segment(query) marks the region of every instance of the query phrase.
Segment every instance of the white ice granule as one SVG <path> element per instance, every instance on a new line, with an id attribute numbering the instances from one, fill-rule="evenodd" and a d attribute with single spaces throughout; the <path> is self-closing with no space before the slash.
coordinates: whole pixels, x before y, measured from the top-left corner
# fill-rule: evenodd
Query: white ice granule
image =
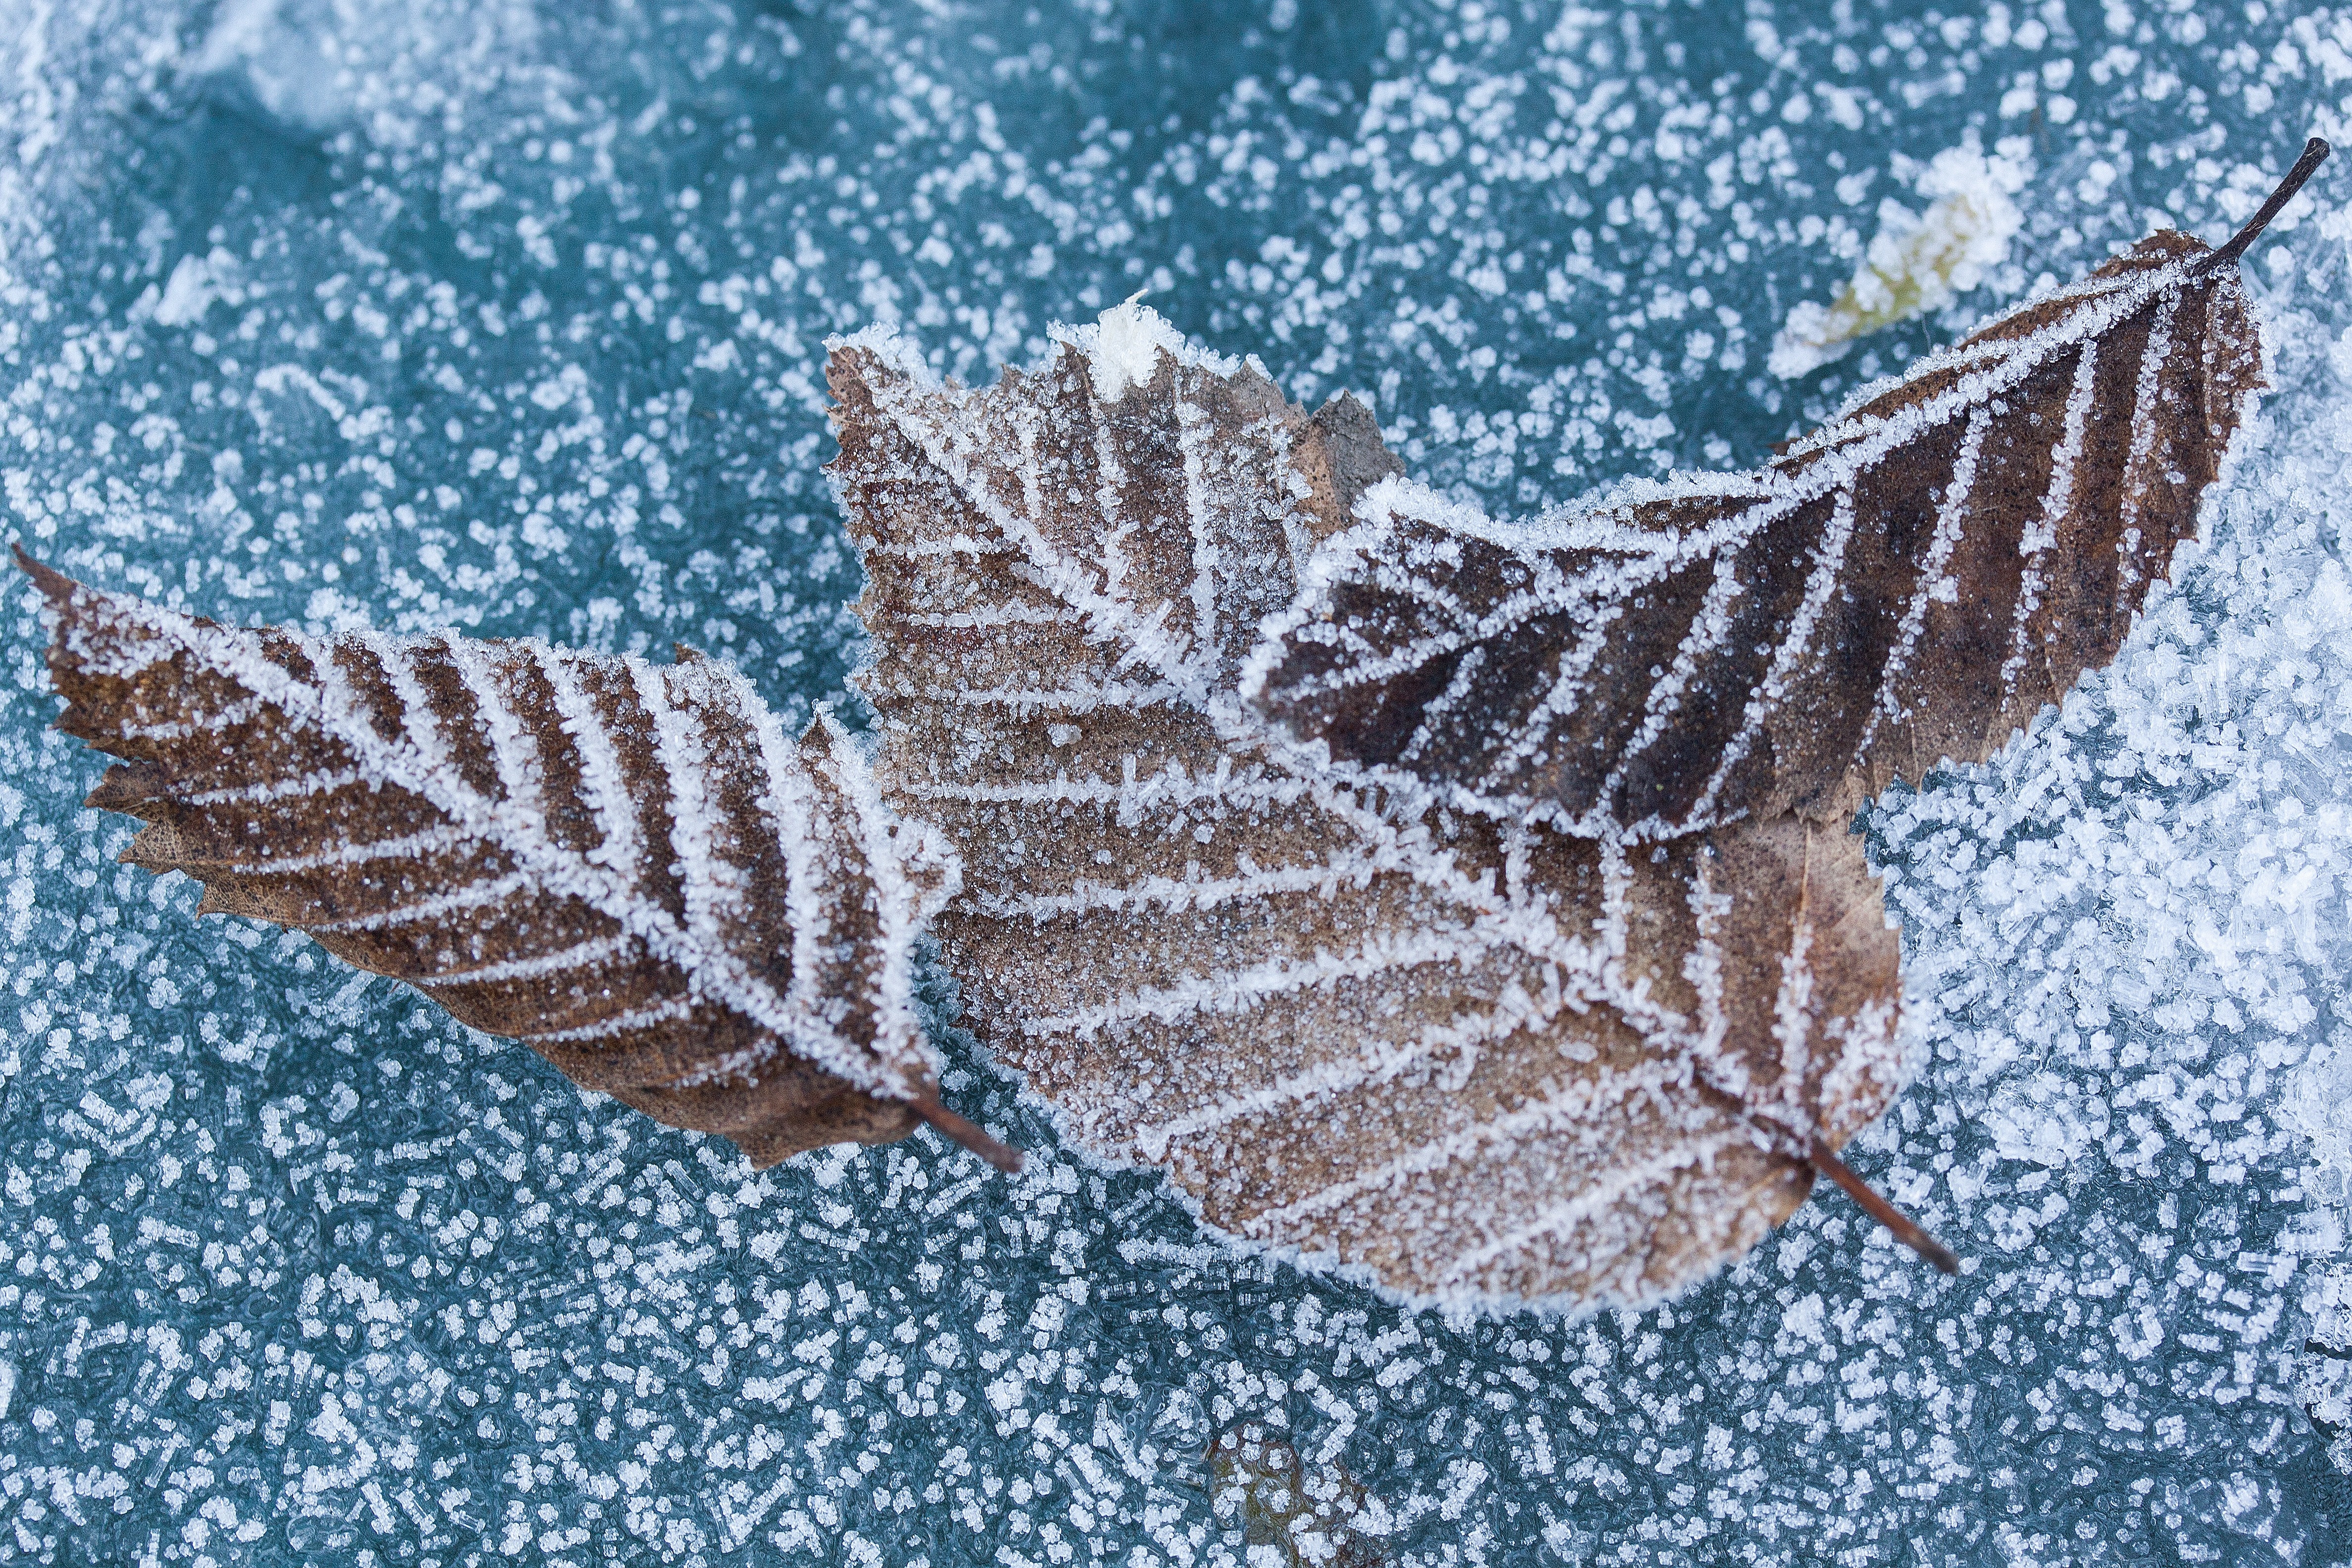
<path id="1" fill-rule="evenodd" d="M 174 267 L 154 311 L 154 320 L 163 326 L 184 325 L 199 320 L 218 296 L 205 259 L 193 255 L 183 257 Z"/>
<path id="2" fill-rule="evenodd" d="M 1163 349 L 1181 363 L 1195 356 L 1180 331 L 1150 307 L 1133 299 L 1102 312 L 1094 330 L 1090 349 L 1090 366 L 1098 395 L 1107 403 L 1118 403 L 1131 386 L 1147 384 L 1153 374 L 1159 354 Z"/>
<path id="3" fill-rule="evenodd" d="M 341 89 L 331 52 L 332 40 L 307 15 L 288 15 L 283 0 L 233 0 L 219 9 L 200 49 L 190 62 L 193 75 L 240 74 L 257 100 L 272 115 L 314 132 L 326 130 L 345 120 L 352 107 L 348 92 Z"/>
<path id="4" fill-rule="evenodd" d="M 192 1521 L 225 1563 L 305 1535 L 317 1560 L 814 1561 L 1239 1563 L 1286 1551 L 1214 1512 L 1201 1458 L 1236 1421 L 1281 1421 L 1314 1496 L 1361 1483 L 1360 1529 L 1391 1563 L 2074 1560 L 2108 1554 L 2336 1563 L 2300 1414 L 2352 1426 L 2352 1363 L 2294 1349 L 2352 1343 L 2352 1268 L 2281 1227 L 2351 1213 L 2352 651 L 2345 624 L 2351 361 L 2340 207 L 2315 215 L 2246 269 L 2268 291 L 2284 249 L 2333 259 L 2292 331 L 2271 417 L 2296 423 L 2231 486 L 2264 498 L 2060 728 L 1906 806 L 1911 941 L 1948 1001 L 1932 1068 L 1856 1157 L 1978 1269 L 1945 1287 L 1822 1198 L 1716 1285 L 1650 1315 L 1460 1328 L 1213 1247 L 1160 1186 L 1075 1169 L 1048 1140 L 1010 1192 L 927 1139 L 747 1174 L 723 1142 L 667 1134 L 394 993 L 191 912 L 194 889 L 112 864 L 133 826 L 77 806 L 91 778 L 30 665 L 6 689 L 1 1077 L 18 1151 L 0 1162 L 0 1536 L 29 1561 L 193 1561 Z M 1838 148 L 1859 167 L 1931 123 L 2049 124 L 2012 259 L 2071 278 L 2167 209 L 2213 239 L 2266 184 L 2231 171 L 2344 114 L 2352 23 L 2307 7 L 2157 16 L 2128 40 L 2037 6 L 1864 9 L 1833 29 L 1788 5 L 1745 26 L 1775 89 L 1765 110 L 1661 63 L 1691 14 L 1570 8 L 1470 41 L 1463 10 L 1402 10 L 1369 89 L 1274 78 L 1238 34 L 1203 47 L 1248 76 L 1194 129 L 1153 131 L 1184 61 L 1011 6 L 849 8 L 862 45 L 838 55 L 789 15 L 725 36 L 695 6 L 570 16 L 514 0 L 388 7 L 133 4 L 11 7 L 0 196 L 13 410 L 0 496 L 26 536 L 121 555 L 106 580 L 313 627 L 533 629 L 615 650 L 684 639 L 728 655 L 802 708 L 837 686 L 850 580 L 824 501 L 824 339 L 888 318 L 940 352 L 924 374 L 986 385 L 1061 313 L 1088 320 L 1137 287 L 1208 343 L 1263 353 L 1291 398 L 1364 386 L 1417 479 L 1525 512 L 1709 435 L 1752 446 L 1800 420 L 1784 385 L 1766 416 L 1722 377 L 1759 371 L 1808 218 L 1864 211 L 1798 188 Z M 84 310 L 97 236 L 138 295 L 196 254 L 223 295 L 187 327 Z M 845 90 L 827 159 L 716 131 L 739 106 L 783 103 L 814 63 Z M 213 102 L 205 145 L 263 182 L 215 219 L 148 146 L 192 133 L 182 113 L 121 112 Z M 1110 89 L 1086 152 L 1034 132 L 1095 63 Z M 268 158 L 310 146 L 359 206 L 317 201 Z M 242 448 L 237 513 L 207 511 L 209 450 Z M 577 360 L 595 413 L 529 396 Z M 2301 997 L 2337 1016 L 2284 1035 L 2254 1013 Z M 283 1037 L 263 1070 L 221 1055 L 254 1022 Z M 1045 1289 L 1079 1290 L 1056 1333 L 1025 1326 Z M 1701 291 L 1685 266 L 1748 247 Z M 353 1438 L 312 1435 L 331 1392 Z M 828 1367 L 793 1350 L 838 1329 Z M 1940 199 L 1896 169 L 1912 210 Z M 721 341 L 742 368 L 695 367 Z"/>
<path id="5" fill-rule="evenodd" d="M 2011 197 L 2021 189 L 2030 171 L 2028 151 L 2021 139 L 2008 139 L 1989 158 L 1972 143 L 1938 153 L 1919 176 L 1915 189 L 1931 203 L 1922 215 L 1889 199 L 1879 207 L 1879 228 L 1852 281 L 1842 287 L 1828 306 L 1809 300 L 1794 306 L 1775 339 L 1767 367 L 1785 380 L 1801 376 L 1838 358 L 1859 337 L 1948 304 L 1955 297 L 1978 286 L 1987 270 L 2002 263 L 2022 219 Z"/>

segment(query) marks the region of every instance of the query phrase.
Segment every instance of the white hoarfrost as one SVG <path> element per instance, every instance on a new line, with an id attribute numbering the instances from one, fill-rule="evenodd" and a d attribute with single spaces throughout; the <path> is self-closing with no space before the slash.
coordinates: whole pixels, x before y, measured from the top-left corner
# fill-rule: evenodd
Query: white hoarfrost
<path id="1" fill-rule="evenodd" d="M 1988 271 L 2004 261 L 2022 219 L 2014 198 L 2031 172 L 2024 141 L 2016 138 L 1988 156 L 1972 143 L 1937 153 L 1919 174 L 1914 189 L 1930 204 L 1919 214 L 1889 198 L 1878 209 L 1879 228 L 1855 274 L 1826 304 L 1807 300 L 1792 308 L 1771 346 L 1767 368 L 1783 380 L 1802 376 L 1842 356 L 1855 340 L 1897 322 L 1942 309 L 1982 282 Z"/>
<path id="2" fill-rule="evenodd" d="M 2244 269 L 2281 353 L 2271 424 L 2214 510 L 2214 542 L 2145 615 L 2114 667 L 1991 763 L 1881 801 L 1868 820 L 1913 973 L 1922 1072 L 1853 1163 L 1967 1258 L 1947 1282 L 1823 1197 L 1712 1285 L 1636 1315 L 1462 1323 L 1212 1243 L 1157 1175 L 1090 1170 L 973 1059 L 936 973 L 917 979 L 960 1101 L 1021 1126 L 1034 1157 L 1010 1184 L 923 1140 L 747 1172 L 733 1149 L 583 1098 L 534 1058 L 250 922 L 191 919 L 195 889 L 115 865 L 130 825 L 78 806 L 97 769 L 52 720 L 28 593 L 0 599 L 13 661 L 0 708 L 0 1558 L 30 1563 L 430 1563 L 1244 1568 L 1253 1563 L 2347 1563 L 2320 1421 L 2352 1433 L 2352 313 L 2341 154 Z M 1292 398 L 1360 387 L 1413 475 L 1477 512 L 1530 512 L 1622 474 L 1739 466 L 1834 409 L 1863 352 L 1795 386 L 1766 374 L 1764 348 L 1843 213 L 1862 228 L 1815 295 L 1858 268 L 1895 149 L 2031 134 L 2045 175 L 2005 195 L 2025 220 L 1971 309 L 2082 271 L 2167 218 L 2217 241 L 2270 186 L 2304 132 L 2352 127 L 2352 18 L 2312 6 L 1751 6 L 1705 47 L 1691 8 L 1391 8 L 1370 41 L 1323 32 L 1311 6 L 1194 45 L 1023 4 L 860 5 L 730 24 L 719 7 L 42 0 L 0 7 L 0 510 L 35 552 L 85 578 L 244 621 L 477 631 L 641 655 L 683 639 L 748 671 L 793 732 L 852 665 L 856 567 L 825 490 L 824 339 L 885 319 L 923 337 L 939 377 L 978 386 L 1139 289 L 1202 342 L 1262 354 Z M 1297 1460 L 1249 1498 L 1219 1444 L 1255 1424 Z M 1920 230 L 1943 197 L 1894 168 Z"/>
<path id="3" fill-rule="evenodd" d="M 1149 383 L 1153 374 L 1159 354 L 1164 352 L 1181 364 L 1207 364 L 1220 374 L 1231 374 L 1234 362 L 1201 350 L 1150 306 L 1139 304 L 1139 295 L 1102 312 L 1094 325 L 1066 329 L 1066 339 L 1088 353 L 1095 389 L 1107 405 L 1121 402 L 1131 388 Z"/>

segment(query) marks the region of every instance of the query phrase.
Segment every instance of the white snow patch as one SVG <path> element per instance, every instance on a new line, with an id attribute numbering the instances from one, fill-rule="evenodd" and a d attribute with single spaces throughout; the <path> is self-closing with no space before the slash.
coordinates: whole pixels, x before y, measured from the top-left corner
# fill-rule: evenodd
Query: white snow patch
<path id="1" fill-rule="evenodd" d="M 173 268 L 153 316 L 160 325 L 173 326 L 188 324 L 200 319 L 218 296 L 206 258 L 192 255 L 183 257 Z"/>
<path id="2" fill-rule="evenodd" d="M 339 86 L 336 67 L 321 46 L 324 41 L 281 14 L 281 0 L 234 0 L 221 8 L 191 66 L 193 75 L 241 72 L 257 100 L 271 116 L 313 130 L 325 130 L 345 119 L 350 103 Z"/>

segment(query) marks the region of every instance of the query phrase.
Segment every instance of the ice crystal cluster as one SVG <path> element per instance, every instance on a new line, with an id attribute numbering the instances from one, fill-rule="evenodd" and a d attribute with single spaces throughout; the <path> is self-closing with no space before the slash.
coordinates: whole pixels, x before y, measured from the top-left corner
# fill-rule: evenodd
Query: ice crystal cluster
<path id="1" fill-rule="evenodd" d="M 196 889 L 114 864 L 130 826 L 79 806 L 88 766 L 51 718 L 32 593 L 12 591 L 0 783 L 7 869 L 0 1066 L 0 1562 L 82 1563 L 877 1563 L 2343 1562 L 2352 1555 L 2352 1268 L 2343 1220 L 2352 1199 L 2352 183 L 2332 166 L 2246 269 L 2279 384 L 2195 552 L 2105 672 L 1995 761 L 1882 799 L 1864 825 L 1903 929 L 1919 1078 L 1853 1161 L 1970 1260 L 1946 1282 L 1832 1200 L 1811 1202 L 1737 1268 L 1637 1315 L 1446 1319 L 1210 1244 L 1159 1176 L 1091 1170 L 959 1035 L 950 982 L 920 983 L 957 1093 L 1035 1151 L 1012 1181 L 934 1140 L 803 1155 L 755 1177 L 726 1142 L 661 1130 L 416 999 L 248 922 L 191 920 Z M 789 731 L 845 687 L 858 573 L 825 480 L 824 338 L 884 321 L 970 384 L 1136 292 L 1205 348 L 1255 354 L 1295 400 L 1357 388 L 1412 472 L 1496 515 L 1528 515 L 1618 476 L 1753 462 L 1858 384 L 2166 222 L 2218 240 L 2313 133 L 2352 131 L 2352 17 L 2296 6 L 1674 5 L 1628 13 L 1493 5 L 562 6 L 18 0 L 1 8 L 0 506 L 32 547 L 83 579 L 261 622 L 531 636 L 627 655 L 685 640 L 741 666 Z M 2025 143 L 2009 254 L 1966 290 L 1793 382 L 1769 374 L 1766 348 L 1795 303 L 1832 298 L 1939 153 Z"/>
<path id="2" fill-rule="evenodd" d="M 1853 279 L 1839 288 L 1828 306 L 1808 300 L 1793 307 L 1776 337 L 1767 363 L 1774 374 L 1788 378 L 1803 376 L 1841 355 L 1860 337 L 1927 311 L 1941 309 L 1981 282 L 1986 270 L 2007 261 L 2009 246 L 2022 219 L 2011 197 L 2024 183 L 2030 142 L 2019 137 L 1989 158 L 1973 145 L 1952 148 L 1936 155 L 1916 182 L 1918 195 L 1931 199 L 1924 213 L 1915 214 L 1890 197 L 1881 203 L 1878 229 Z"/>

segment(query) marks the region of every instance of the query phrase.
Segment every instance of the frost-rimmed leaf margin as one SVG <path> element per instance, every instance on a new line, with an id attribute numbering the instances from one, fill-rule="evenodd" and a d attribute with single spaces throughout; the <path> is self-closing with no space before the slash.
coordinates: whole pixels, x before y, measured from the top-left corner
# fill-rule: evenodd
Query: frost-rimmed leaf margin
<path id="1" fill-rule="evenodd" d="M 207 888 L 198 912 L 238 913 L 302 931 L 345 962 L 413 984 L 464 1023 L 527 1042 L 569 1076 L 672 1125 L 726 1134 L 759 1166 L 831 1142 L 892 1142 L 922 1121 L 1011 1169 L 1019 1156 L 938 1102 L 937 1063 L 912 1003 L 911 944 L 958 882 L 961 869 L 935 832 L 895 818 L 876 792 L 863 748 L 826 710 L 794 742 L 740 673 L 686 648 L 671 667 L 520 641 L 236 628 L 79 584 L 24 555 L 16 558 L 43 596 L 52 681 L 69 704 L 56 726 L 120 757 L 87 801 L 147 823 L 122 858 L 158 872 L 184 869 Z"/>

